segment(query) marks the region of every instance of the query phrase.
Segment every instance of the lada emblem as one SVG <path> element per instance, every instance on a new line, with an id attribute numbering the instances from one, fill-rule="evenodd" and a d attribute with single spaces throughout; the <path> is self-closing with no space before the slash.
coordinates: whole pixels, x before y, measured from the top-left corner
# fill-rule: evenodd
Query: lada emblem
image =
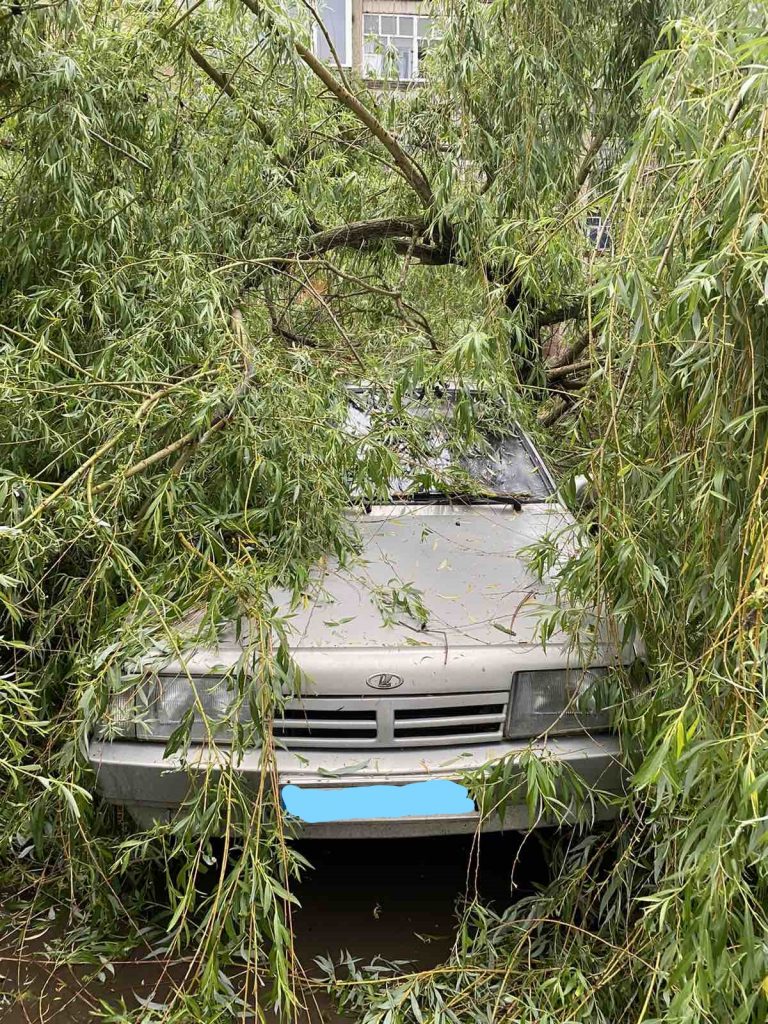
<path id="1" fill-rule="evenodd" d="M 404 681 L 403 677 L 394 673 L 377 673 L 370 676 L 366 679 L 366 685 L 372 688 L 382 690 L 387 690 L 396 688 L 402 685 Z"/>

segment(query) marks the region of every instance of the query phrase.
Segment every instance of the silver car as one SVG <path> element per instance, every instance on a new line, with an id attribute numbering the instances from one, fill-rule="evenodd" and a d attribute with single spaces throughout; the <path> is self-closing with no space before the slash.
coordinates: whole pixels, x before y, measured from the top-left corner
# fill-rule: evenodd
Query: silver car
<path id="1" fill-rule="evenodd" d="M 586 647 L 557 632 L 543 644 L 538 633 L 542 604 L 553 601 L 552 580 L 542 582 L 530 569 L 525 550 L 550 533 L 566 539 L 575 526 L 539 453 L 517 426 L 487 436 L 455 460 L 475 486 L 470 493 L 441 492 L 424 484 L 424 469 L 440 474 L 453 460 L 438 423 L 431 422 L 431 442 L 418 467 L 392 483 L 391 496 L 380 504 L 352 502 L 350 514 L 360 538 L 360 554 L 342 565 L 332 560 L 316 568 L 311 589 L 296 609 L 287 594 L 276 596 L 288 624 L 291 655 L 302 680 L 301 695 L 287 700 L 272 724 L 282 802 L 300 834 L 309 837 L 376 837 L 460 833 L 480 829 L 525 828 L 532 824 L 523 794 L 500 814 L 480 815 L 467 774 L 503 762 L 509 770 L 533 756 L 566 765 L 585 783 L 610 794 L 622 791 L 623 777 L 619 746 L 598 696 L 613 667 L 631 661 L 608 622 L 598 622 Z M 91 739 L 89 755 L 103 797 L 126 808 L 141 824 L 168 819 L 185 799 L 193 776 L 213 755 L 204 726 L 190 712 L 203 707 L 210 720 L 227 709 L 227 671 L 242 662 L 245 642 L 234 626 L 215 649 L 195 649 L 143 676 L 143 713 L 126 707 L 124 694 Z M 364 441 L 379 401 L 368 388 L 350 388 L 347 429 Z M 190 745 L 184 756 L 166 754 L 166 743 L 185 717 L 192 718 Z M 255 746 L 237 760 L 237 770 L 256 784 L 261 768 L 261 749 Z M 466 395 L 448 387 L 439 401 L 437 415 L 446 417 Z M 410 416 L 425 416 L 418 395 L 408 405 Z"/>

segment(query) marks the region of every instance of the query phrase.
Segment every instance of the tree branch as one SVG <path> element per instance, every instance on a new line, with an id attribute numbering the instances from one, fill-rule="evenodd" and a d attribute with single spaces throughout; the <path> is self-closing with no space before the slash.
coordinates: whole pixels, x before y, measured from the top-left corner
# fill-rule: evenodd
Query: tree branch
<path id="1" fill-rule="evenodd" d="M 308 11 L 315 22 L 325 41 L 332 56 L 342 83 L 348 90 L 350 86 L 333 41 L 323 21 L 319 16 L 315 6 L 307 0 L 301 0 L 302 4 Z"/>
<path id="2" fill-rule="evenodd" d="M 292 345 L 300 347 L 308 347 L 317 348 L 317 340 L 306 335 L 299 335 L 280 325 L 273 323 L 272 327 L 275 334 L 287 341 Z"/>
<path id="3" fill-rule="evenodd" d="M 571 362 L 551 368 L 547 372 L 547 378 L 548 382 L 560 381 L 571 374 L 575 374 L 587 369 L 591 366 L 591 360 L 588 359 L 576 362 Z"/>
<path id="4" fill-rule="evenodd" d="M 587 180 L 597 157 L 607 136 L 608 130 L 608 122 L 603 122 L 592 135 L 576 173 L 570 194 L 566 198 L 566 205 L 569 206 L 576 201 L 582 188 Z"/>
<path id="5" fill-rule="evenodd" d="M 286 262 L 292 259 L 300 259 L 317 255 L 341 247 L 357 248 L 372 242 L 377 242 L 389 238 L 408 239 L 423 232 L 425 225 L 420 219 L 406 218 L 383 218 L 363 221 L 352 222 L 318 232 L 310 236 L 302 246 L 301 250 L 276 259 L 275 262 Z"/>
<path id="6" fill-rule="evenodd" d="M 88 458 L 79 466 L 50 494 L 46 497 L 22 519 L 19 523 L 15 524 L 17 529 L 21 530 L 43 513 L 58 497 L 66 491 L 118 443 L 129 428 L 135 423 L 139 423 L 157 402 L 164 397 L 182 382 L 175 382 L 156 391 L 142 402 L 132 419 L 106 441 Z"/>
<path id="7" fill-rule="evenodd" d="M 422 264 L 435 265 L 444 265 L 455 262 L 448 247 L 431 245 L 418 242 L 412 244 L 409 240 L 398 238 L 393 240 L 393 248 L 399 255 L 410 256 L 418 259 Z"/>
<path id="8" fill-rule="evenodd" d="M 543 427 L 550 427 L 566 413 L 570 407 L 570 402 L 562 396 L 558 396 L 549 408 L 541 410 L 537 417 L 538 424 Z"/>
<path id="9" fill-rule="evenodd" d="M 550 368 L 550 372 L 576 363 L 578 358 L 588 347 L 591 341 L 592 334 L 589 329 L 577 337 L 565 351 L 561 355 L 554 365 Z"/>
<path id="10" fill-rule="evenodd" d="M 274 159 L 286 171 L 286 177 L 289 187 L 298 194 L 296 178 L 296 166 L 294 162 L 286 157 L 282 156 L 276 151 L 274 135 L 266 122 L 248 105 L 244 111 L 250 122 L 255 126 L 261 137 L 264 144 L 270 148 Z M 191 44 L 187 44 L 187 50 L 193 60 L 208 77 L 220 88 L 222 92 L 233 100 L 237 100 L 239 96 L 231 81 L 230 77 L 225 74 L 208 62 L 204 55 Z M 310 225 L 316 229 L 321 226 L 314 220 Z"/>

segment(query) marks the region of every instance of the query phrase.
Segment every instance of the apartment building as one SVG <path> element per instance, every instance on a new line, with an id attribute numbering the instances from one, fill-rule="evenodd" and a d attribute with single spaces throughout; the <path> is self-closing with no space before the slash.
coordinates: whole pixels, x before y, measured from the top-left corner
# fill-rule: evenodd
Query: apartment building
<path id="1" fill-rule="evenodd" d="M 431 41 L 436 38 L 435 20 L 430 16 L 428 0 L 319 0 L 319 12 L 341 63 L 374 83 L 389 87 L 402 88 L 425 79 L 424 59 Z M 318 56 L 328 60 L 333 59 L 328 44 L 320 29 L 315 29 L 315 46 Z"/>

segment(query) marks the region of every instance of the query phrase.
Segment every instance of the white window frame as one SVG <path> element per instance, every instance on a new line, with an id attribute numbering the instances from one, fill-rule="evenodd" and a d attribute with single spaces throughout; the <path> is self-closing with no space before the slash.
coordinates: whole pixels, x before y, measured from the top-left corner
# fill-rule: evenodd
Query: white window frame
<path id="1" fill-rule="evenodd" d="M 409 77 L 400 77 L 399 68 L 397 78 L 385 79 L 394 81 L 407 82 L 422 82 L 426 80 L 420 72 L 419 47 L 419 41 L 433 42 L 440 38 L 434 34 L 434 20 L 429 14 L 403 13 L 396 10 L 368 12 L 363 7 L 362 18 L 363 22 L 362 29 L 363 44 L 362 63 L 362 71 L 364 76 L 370 78 L 374 76 L 369 73 L 367 61 L 371 54 L 365 52 L 365 44 L 373 37 L 385 48 L 385 52 L 397 49 L 392 45 L 391 40 L 397 38 L 405 38 L 412 41 L 413 64 L 412 73 Z M 381 24 L 381 18 L 397 18 L 397 33 L 382 32 Z M 433 25 L 429 36 L 419 35 L 419 20 L 427 17 Z M 410 33 L 400 31 L 400 19 L 412 19 L 412 29 Z M 366 21 L 370 18 L 377 18 L 378 31 L 372 32 L 366 29 Z"/>

